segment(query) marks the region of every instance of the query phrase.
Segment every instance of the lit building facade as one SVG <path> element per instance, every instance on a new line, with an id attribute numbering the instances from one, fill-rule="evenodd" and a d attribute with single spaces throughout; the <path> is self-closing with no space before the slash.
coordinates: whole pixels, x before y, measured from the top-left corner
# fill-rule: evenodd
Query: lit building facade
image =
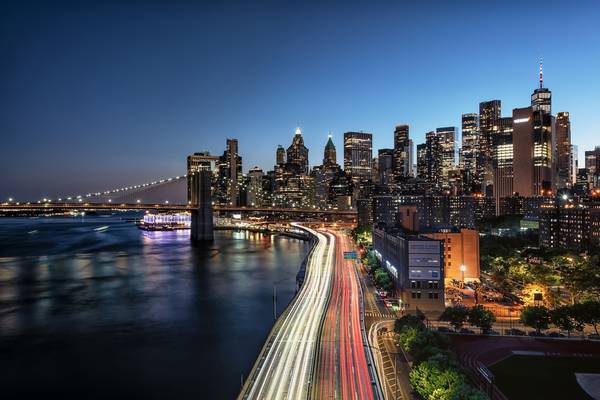
<path id="1" fill-rule="evenodd" d="M 307 175 L 309 170 L 308 163 L 308 155 L 309 151 L 307 147 L 305 146 L 300 128 L 297 128 L 293 137 L 292 144 L 288 147 L 286 152 L 288 169 L 292 170 L 298 174 Z"/>
<path id="2" fill-rule="evenodd" d="M 556 116 L 556 121 L 555 125 L 556 131 L 556 152 L 557 174 L 557 186 L 559 189 L 572 187 L 574 172 L 573 162 L 574 158 L 572 151 L 571 138 L 571 130 L 569 114 L 568 112 L 559 112 Z"/>
<path id="3" fill-rule="evenodd" d="M 461 120 L 461 128 L 462 138 L 460 154 L 460 166 L 463 173 L 463 177 L 464 193 L 480 192 L 481 188 L 482 171 L 478 162 L 479 158 L 480 145 L 479 124 L 479 115 L 474 113 L 463 114 Z"/>
<path id="4" fill-rule="evenodd" d="M 390 273 L 395 284 L 400 308 L 407 312 L 421 312 L 433 315 L 441 313 L 445 309 L 444 290 L 444 282 L 443 249 L 441 241 L 428 238 L 420 235 L 408 234 L 398 229 L 373 227 L 373 249 L 382 266 Z"/>
<path id="5" fill-rule="evenodd" d="M 412 168 L 411 164 L 412 162 L 410 155 L 411 149 L 409 135 L 409 125 L 397 125 L 394 131 L 394 152 L 393 165 L 395 180 L 400 181 L 405 177 L 409 176 Z"/>
<path id="6" fill-rule="evenodd" d="M 382 186 L 388 188 L 394 181 L 394 149 L 379 149 L 377 161 L 378 165 L 377 171 L 378 175 L 378 183 Z"/>
<path id="7" fill-rule="evenodd" d="M 438 138 L 441 155 L 441 173 L 442 185 L 445 189 L 450 187 L 450 172 L 455 169 L 456 163 L 456 127 L 444 127 L 442 128 L 437 128 L 435 133 Z"/>
<path id="8" fill-rule="evenodd" d="M 514 177 L 513 162 L 513 123 L 512 118 L 500 118 L 498 131 L 493 138 L 493 167 L 494 179 L 493 190 L 496 207 L 496 214 L 500 215 L 502 211 L 503 199 L 509 197 L 513 196 L 513 181 Z"/>
<path id="9" fill-rule="evenodd" d="M 472 229 L 461 229 L 450 227 L 439 229 L 433 232 L 425 232 L 423 235 L 443 242 L 444 256 L 444 278 L 447 280 L 454 280 L 464 282 L 480 281 L 480 261 L 479 238 L 479 231 Z"/>
<path id="10" fill-rule="evenodd" d="M 483 176 L 481 178 L 482 183 L 480 192 L 486 194 L 490 194 L 493 181 L 493 165 L 492 161 L 493 151 L 493 136 L 498 130 L 498 124 L 501 117 L 501 100 L 491 100 L 489 101 L 481 102 L 479 106 L 479 132 L 480 136 L 479 153 L 479 164 Z"/>
<path id="11" fill-rule="evenodd" d="M 539 111 L 534 112 L 531 107 L 513 109 L 513 137 L 514 171 L 513 190 L 520 195 L 526 197 L 546 195 L 555 193 L 554 168 L 555 164 L 554 141 L 554 117 Z"/>
<path id="12" fill-rule="evenodd" d="M 355 183 L 371 179 L 372 165 L 372 134 L 361 132 L 346 132 L 344 135 L 344 171 L 352 178 Z"/>

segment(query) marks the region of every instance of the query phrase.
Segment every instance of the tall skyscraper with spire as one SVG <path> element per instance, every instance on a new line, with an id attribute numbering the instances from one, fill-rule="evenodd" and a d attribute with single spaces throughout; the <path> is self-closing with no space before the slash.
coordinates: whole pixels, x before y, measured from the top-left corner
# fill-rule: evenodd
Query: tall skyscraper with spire
<path id="1" fill-rule="evenodd" d="M 544 87 L 542 65 L 540 60 L 539 79 L 539 87 L 535 89 L 531 96 L 531 106 L 513 110 L 513 161 L 514 177 L 513 190 L 523 196 L 552 195 L 556 193 L 557 179 L 557 162 L 555 118 L 551 114 L 551 91 Z"/>
<path id="2" fill-rule="evenodd" d="M 531 96 L 531 104 L 533 111 L 541 111 L 545 114 L 551 114 L 551 91 L 543 86 L 543 67 L 542 60 L 540 60 L 539 67 L 539 87 L 535 89 Z"/>

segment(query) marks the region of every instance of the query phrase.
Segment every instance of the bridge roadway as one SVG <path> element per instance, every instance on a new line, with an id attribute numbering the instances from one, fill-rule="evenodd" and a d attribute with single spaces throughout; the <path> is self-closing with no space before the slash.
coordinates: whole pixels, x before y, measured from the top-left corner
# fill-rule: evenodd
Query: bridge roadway
<path id="1" fill-rule="evenodd" d="M 309 256 L 306 271 L 306 278 L 299 292 L 283 314 L 277 320 L 237 400 L 248 399 L 306 399 L 310 396 L 321 328 L 331 289 L 334 264 L 335 238 L 331 233 L 323 233 L 307 228 L 302 228 L 317 237 L 317 243 Z"/>
<path id="2" fill-rule="evenodd" d="M 146 210 L 169 211 L 191 211 L 197 209 L 197 207 L 183 204 L 155 204 L 133 203 L 91 203 L 87 202 L 67 203 L 59 203 L 55 202 L 39 203 L 4 203 L 0 204 L 0 211 L 60 211 L 83 210 Z M 253 207 L 235 207 L 213 206 L 214 212 L 241 212 L 274 213 L 306 214 L 321 215 L 332 215 L 348 217 L 355 217 L 358 213 L 354 210 L 332 210 L 289 208 Z"/>

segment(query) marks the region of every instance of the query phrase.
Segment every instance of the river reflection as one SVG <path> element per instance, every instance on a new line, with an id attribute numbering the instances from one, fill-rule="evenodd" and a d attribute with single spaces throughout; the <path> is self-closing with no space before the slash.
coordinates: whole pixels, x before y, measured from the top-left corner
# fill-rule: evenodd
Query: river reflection
<path id="1" fill-rule="evenodd" d="M 299 240 L 245 232 L 216 231 L 214 244 L 191 246 L 187 231 L 163 232 L 142 232 L 118 215 L 111 217 L 16 219 L 0 219 L 0 382 L 4 388 L 2 398 L 19 398 L 54 395 L 91 398 L 234 398 L 239 388 L 241 375 L 249 370 L 272 324 L 272 284 L 277 281 L 278 310 L 283 310 L 295 292 L 295 275 L 309 244 Z M 104 230 L 94 230 L 101 226 L 109 226 Z"/>

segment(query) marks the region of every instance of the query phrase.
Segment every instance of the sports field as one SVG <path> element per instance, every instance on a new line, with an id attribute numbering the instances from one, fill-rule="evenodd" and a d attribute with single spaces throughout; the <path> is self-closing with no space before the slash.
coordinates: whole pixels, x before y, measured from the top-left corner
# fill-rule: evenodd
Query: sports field
<path id="1" fill-rule="evenodd" d="M 495 376 L 495 383 L 510 400 L 559 399 L 586 400 L 593 399 L 582 390 L 576 380 L 575 373 L 600 373 L 600 363 L 598 358 L 584 357 L 565 357 L 518 355 L 514 355 L 489 367 L 491 371 Z"/>

